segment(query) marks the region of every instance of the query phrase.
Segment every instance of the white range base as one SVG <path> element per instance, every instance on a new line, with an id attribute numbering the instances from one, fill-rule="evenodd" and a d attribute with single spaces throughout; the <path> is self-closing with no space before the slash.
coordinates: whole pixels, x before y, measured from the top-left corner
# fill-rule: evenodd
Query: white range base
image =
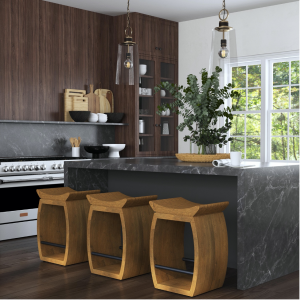
<path id="1" fill-rule="evenodd" d="M 37 235 L 37 213 L 38 209 L 28 209 L 26 210 L 12 211 L 8 212 L 4 212 L 0 213 L 0 241 L 5 240 L 18 238 Z M 20 214 L 24 214 L 27 213 L 27 216 L 21 217 Z"/>

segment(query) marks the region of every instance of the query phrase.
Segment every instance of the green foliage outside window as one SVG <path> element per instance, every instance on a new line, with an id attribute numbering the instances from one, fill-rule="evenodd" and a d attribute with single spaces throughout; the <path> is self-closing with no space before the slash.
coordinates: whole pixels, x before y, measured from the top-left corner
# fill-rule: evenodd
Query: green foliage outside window
<path id="1" fill-rule="evenodd" d="M 271 158 L 275 160 L 299 160 L 299 112 L 279 112 L 271 114 Z M 273 104 L 272 110 L 289 109 L 299 109 L 299 61 L 292 61 L 291 64 L 288 62 L 273 63 Z M 289 149 L 289 155 L 287 154 Z"/>
<path id="2" fill-rule="evenodd" d="M 231 151 L 238 151 L 245 152 L 246 147 L 246 159 L 260 159 L 260 145 L 261 141 L 260 137 L 261 117 L 261 65 L 250 65 L 248 66 L 232 67 L 232 82 L 240 93 L 238 97 L 232 98 L 232 107 L 234 114 L 231 131 L 230 132 L 233 139 L 231 143 Z M 271 160 L 299 160 L 299 112 L 280 112 L 271 114 Z M 272 110 L 293 109 L 299 109 L 299 61 L 294 61 L 290 62 L 282 62 L 274 63 L 273 67 Z M 258 111 L 253 113 L 250 111 Z"/>

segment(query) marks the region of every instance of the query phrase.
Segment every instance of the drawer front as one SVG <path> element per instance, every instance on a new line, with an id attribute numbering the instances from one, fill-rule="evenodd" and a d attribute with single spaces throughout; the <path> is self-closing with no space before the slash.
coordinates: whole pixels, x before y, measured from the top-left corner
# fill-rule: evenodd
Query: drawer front
<path id="1" fill-rule="evenodd" d="M 18 238 L 24 237 L 37 235 L 37 222 L 38 221 L 35 220 L 31 221 L 17 223 L 5 224 L 0 225 L 0 241 L 3 240 L 13 239 Z"/>
<path id="2" fill-rule="evenodd" d="M 24 221 L 29 220 L 36 220 L 37 218 L 38 209 L 36 208 L 34 209 L 18 210 L 14 211 L 2 212 L 0 214 L 0 224 L 16 222 Z"/>

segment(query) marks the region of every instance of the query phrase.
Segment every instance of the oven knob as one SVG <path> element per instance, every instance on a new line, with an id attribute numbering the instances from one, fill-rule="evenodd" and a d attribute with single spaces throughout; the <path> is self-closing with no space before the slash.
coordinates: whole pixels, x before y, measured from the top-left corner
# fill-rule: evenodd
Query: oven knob
<path id="1" fill-rule="evenodd" d="M 41 170 L 46 170 L 46 165 L 42 164 L 44 165 L 41 165 L 41 168 L 40 166 Z"/>
<path id="2" fill-rule="evenodd" d="M 28 170 L 28 166 L 27 165 L 23 165 L 22 169 L 24 170 L 22 171 L 27 171 Z"/>
<path id="3" fill-rule="evenodd" d="M 32 171 L 36 168 L 32 165 L 30 165 L 29 168 L 30 171 Z"/>
<path id="4" fill-rule="evenodd" d="M 6 165 L 4 168 L 3 166 L 3 171 L 6 172 L 10 171 L 9 170 L 9 169 Z"/>
<path id="5" fill-rule="evenodd" d="M 16 170 L 14 166 L 12 166 L 8 169 L 12 172 L 14 172 Z"/>
<path id="6" fill-rule="evenodd" d="M 36 165 L 35 168 L 35 170 L 40 170 L 41 169 L 39 165 Z"/>
<path id="7" fill-rule="evenodd" d="M 59 169 L 63 169 L 64 167 L 64 165 L 63 164 L 59 164 L 58 167 Z"/>
<path id="8" fill-rule="evenodd" d="M 52 169 L 57 169 L 58 167 L 57 163 L 56 165 L 55 163 L 52 167 Z"/>
<path id="9" fill-rule="evenodd" d="M 16 169 L 17 171 L 21 171 L 21 169 L 22 171 L 21 166 L 17 166 Z"/>

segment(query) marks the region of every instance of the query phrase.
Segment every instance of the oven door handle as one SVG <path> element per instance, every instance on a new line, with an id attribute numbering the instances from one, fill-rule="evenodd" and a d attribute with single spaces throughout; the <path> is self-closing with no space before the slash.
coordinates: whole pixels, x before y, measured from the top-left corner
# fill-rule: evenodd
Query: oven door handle
<path id="1" fill-rule="evenodd" d="M 61 180 L 65 179 L 63 177 L 59 177 L 45 176 L 46 177 L 39 178 L 35 178 L 29 179 L 31 178 L 23 179 L 6 180 L 0 180 L 0 184 L 10 183 L 21 182 L 38 181 L 48 181 L 57 180 Z"/>

